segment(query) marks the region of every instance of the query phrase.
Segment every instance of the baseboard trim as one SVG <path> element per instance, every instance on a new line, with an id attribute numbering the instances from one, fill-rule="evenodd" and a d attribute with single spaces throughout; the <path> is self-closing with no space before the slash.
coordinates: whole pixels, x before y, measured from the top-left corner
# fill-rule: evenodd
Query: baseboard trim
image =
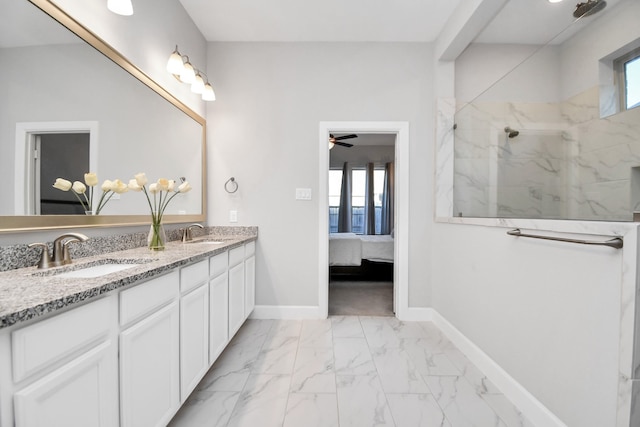
<path id="1" fill-rule="evenodd" d="M 435 310 L 430 309 L 433 323 L 451 340 L 462 353 L 486 375 L 489 380 L 493 382 L 514 405 L 519 408 L 526 418 L 535 425 L 554 427 L 568 427 L 562 421 L 539 401 L 518 382 L 505 371 L 481 349 L 463 334 Z"/>
<path id="2" fill-rule="evenodd" d="M 319 319 L 326 318 L 326 316 L 321 316 L 319 306 L 276 306 L 256 305 L 250 316 L 251 319 L 274 319 L 291 320 L 314 319 Z"/>
<path id="3" fill-rule="evenodd" d="M 435 310 L 431 308 L 415 307 L 409 307 L 399 311 L 397 315 L 398 319 L 404 321 L 433 321 Z"/>

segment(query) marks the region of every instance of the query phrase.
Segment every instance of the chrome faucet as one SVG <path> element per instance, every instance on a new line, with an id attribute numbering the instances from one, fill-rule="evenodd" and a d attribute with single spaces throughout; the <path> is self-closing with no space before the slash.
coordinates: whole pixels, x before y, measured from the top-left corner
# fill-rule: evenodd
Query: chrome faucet
<path id="1" fill-rule="evenodd" d="M 77 241 L 84 242 L 88 240 L 88 237 L 86 235 L 79 233 L 65 233 L 54 240 L 53 249 L 53 263 L 55 266 L 64 265 L 72 263 L 71 257 L 69 252 L 68 245 L 69 243 Z"/>
<path id="2" fill-rule="evenodd" d="M 195 223 L 186 227 L 183 231 L 182 237 L 181 241 L 184 243 L 185 242 L 191 241 L 193 240 L 191 230 L 193 227 L 197 227 L 201 229 L 204 229 L 203 225 L 196 223 Z"/>
<path id="3" fill-rule="evenodd" d="M 28 245 L 28 247 L 42 247 L 42 252 L 41 257 L 37 265 L 38 269 L 44 269 L 69 264 L 72 262 L 68 247 L 69 243 L 76 241 L 86 241 L 89 239 L 86 235 L 79 233 L 65 233 L 54 240 L 53 247 L 53 256 L 50 256 L 47 244 L 43 243 L 33 243 Z"/>

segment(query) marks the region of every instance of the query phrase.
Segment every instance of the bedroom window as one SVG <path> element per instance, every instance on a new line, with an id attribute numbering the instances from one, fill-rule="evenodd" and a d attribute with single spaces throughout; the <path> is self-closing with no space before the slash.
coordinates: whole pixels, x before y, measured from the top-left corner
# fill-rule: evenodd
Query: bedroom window
<path id="1" fill-rule="evenodd" d="M 636 49 L 613 61 L 618 75 L 618 91 L 620 95 L 620 105 L 621 111 L 628 110 L 640 106 L 640 49 Z"/>
<path id="2" fill-rule="evenodd" d="M 365 230 L 365 202 L 366 180 L 366 171 L 363 167 L 359 169 L 355 168 L 352 171 L 352 187 L 351 191 L 352 211 L 352 232 L 358 234 L 363 234 Z M 330 232 L 334 233 L 338 231 L 338 218 L 340 202 L 342 175 L 342 170 L 329 170 L 329 220 Z M 377 167 L 374 171 L 374 194 L 375 216 L 375 234 L 381 234 L 381 217 L 385 169 Z"/>

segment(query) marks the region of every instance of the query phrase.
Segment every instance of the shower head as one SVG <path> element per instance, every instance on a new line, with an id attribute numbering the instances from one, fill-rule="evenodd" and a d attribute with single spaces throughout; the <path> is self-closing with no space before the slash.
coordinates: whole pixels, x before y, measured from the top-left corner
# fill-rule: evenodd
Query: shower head
<path id="1" fill-rule="evenodd" d="M 586 17 L 594 14 L 602 10 L 606 7 L 606 0 L 589 0 L 585 3 L 578 3 L 574 12 L 573 11 L 573 16 L 576 18 Z"/>
<path id="2" fill-rule="evenodd" d="M 508 138 L 514 138 L 518 136 L 519 135 L 519 131 L 513 129 L 507 126 L 507 127 L 504 128 L 505 133 L 508 135 Z"/>

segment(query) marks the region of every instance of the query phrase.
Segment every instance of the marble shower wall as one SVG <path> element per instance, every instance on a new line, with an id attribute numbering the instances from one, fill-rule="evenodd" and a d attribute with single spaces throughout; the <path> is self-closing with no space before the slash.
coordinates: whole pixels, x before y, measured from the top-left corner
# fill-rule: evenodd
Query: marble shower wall
<path id="1" fill-rule="evenodd" d="M 634 169 L 640 167 L 640 108 L 601 119 L 599 117 L 598 87 L 581 93 L 562 103 L 521 103 L 477 102 L 458 107 L 456 117 L 454 175 L 454 216 L 477 217 L 574 219 L 621 221 L 631 221 L 633 209 L 640 209 L 640 169 Z M 508 126 L 521 132 L 517 137 L 508 139 L 504 130 Z"/>

